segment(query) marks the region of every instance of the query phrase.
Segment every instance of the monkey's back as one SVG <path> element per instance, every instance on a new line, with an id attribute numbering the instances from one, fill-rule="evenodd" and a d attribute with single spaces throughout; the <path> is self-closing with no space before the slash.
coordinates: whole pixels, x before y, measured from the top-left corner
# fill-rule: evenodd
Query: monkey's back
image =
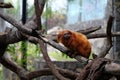
<path id="1" fill-rule="evenodd" d="M 85 35 L 81 33 L 75 32 L 68 30 L 65 30 L 61 31 L 58 35 L 58 41 L 60 42 L 65 46 L 75 53 L 75 54 L 80 55 L 84 57 L 89 58 L 91 51 L 91 45 L 88 40 L 86 36 Z"/>
<path id="2" fill-rule="evenodd" d="M 88 58 L 91 52 L 91 45 L 86 36 L 83 34 L 76 32 L 71 32 L 73 33 L 69 41 L 68 42 L 69 46 L 67 46 L 68 48 L 72 50 L 78 52 L 76 53 L 84 57 Z"/>

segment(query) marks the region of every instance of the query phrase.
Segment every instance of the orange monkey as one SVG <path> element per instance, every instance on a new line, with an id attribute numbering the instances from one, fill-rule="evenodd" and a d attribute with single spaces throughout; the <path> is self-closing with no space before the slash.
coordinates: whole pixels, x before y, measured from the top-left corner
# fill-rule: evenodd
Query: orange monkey
<path id="1" fill-rule="evenodd" d="M 91 51 L 91 45 L 87 38 L 84 34 L 76 32 L 75 32 L 68 30 L 62 30 L 64 31 L 60 31 L 58 35 L 58 42 L 60 42 L 61 43 L 69 49 L 75 53 L 73 54 L 84 56 L 82 57 L 89 58 Z"/>

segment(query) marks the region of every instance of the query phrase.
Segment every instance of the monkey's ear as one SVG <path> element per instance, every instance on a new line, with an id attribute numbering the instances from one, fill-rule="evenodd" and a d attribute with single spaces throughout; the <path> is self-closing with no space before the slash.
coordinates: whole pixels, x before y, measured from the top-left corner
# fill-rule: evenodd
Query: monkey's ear
<path id="1" fill-rule="evenodd" d="M 61 42 L 61 40 L 62 34 L 60 32 L 57 37 L 57 41 L 60 42 Z"/>

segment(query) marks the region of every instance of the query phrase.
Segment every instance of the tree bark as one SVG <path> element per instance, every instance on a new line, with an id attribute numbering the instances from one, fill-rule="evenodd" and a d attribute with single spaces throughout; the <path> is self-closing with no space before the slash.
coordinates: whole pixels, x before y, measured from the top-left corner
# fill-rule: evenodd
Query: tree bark
<path id="1" fill-rule="evenodd" d="M 114 10 L 113 8 L 114 12 L 115 20 L 114 29 L 113 27 L 114 31 L 115 32 L 120 31 L 120 5 L 119 7 L 120 0 L 114 0 L 113 4 L 114 2 L 114 8 L 113 6 Z M 113 50 L 114 48 L 113 58 L 119 60 L 120 60 L 120 55 L 115 52 L 119 52 L 120 50 L 120 37 L 116 37 L 113 39 L 113 43 L 114 47 Z"/>

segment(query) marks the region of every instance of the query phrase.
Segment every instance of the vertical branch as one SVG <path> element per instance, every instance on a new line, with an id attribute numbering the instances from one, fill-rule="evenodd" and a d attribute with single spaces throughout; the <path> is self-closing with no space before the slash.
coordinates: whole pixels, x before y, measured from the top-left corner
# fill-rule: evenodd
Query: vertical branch
<path id="1" fill-rule="evenodd" d="M 108 22 L 107 23 L 107 27 L 106 31 L 107 35 L 107 39 L 105 45 L 105 47 L 103 47 L 103 51 L 101 51 L 101 53 L 97 56 L 101 57 L 105 57 L 106 55 L 107 53 L 108 55 L 108 52 L 112 46 L 112 36 L 111 31 L 114 18 L 111 16 L 110 15 Z"/>
<path id="2" fill-rule="evenodd" d="M 115 19 L 111 16 L 110 15 L 107 25 L 107 32 L 106 30 L 107 34 L 107 39 L 110 45 L 112 45 L 112 35 L 111 31 L 113 24 L 113 20 Z"/>
<path id="3" fill-rule="evenodd" d="M 41 20 L 40 16 L 41 16 L 40 12 L 41 10 L 40 9 L 38 0 L 34 0 L 35 10 L 36 18 L 37 30 L 42 30 Z"/>

